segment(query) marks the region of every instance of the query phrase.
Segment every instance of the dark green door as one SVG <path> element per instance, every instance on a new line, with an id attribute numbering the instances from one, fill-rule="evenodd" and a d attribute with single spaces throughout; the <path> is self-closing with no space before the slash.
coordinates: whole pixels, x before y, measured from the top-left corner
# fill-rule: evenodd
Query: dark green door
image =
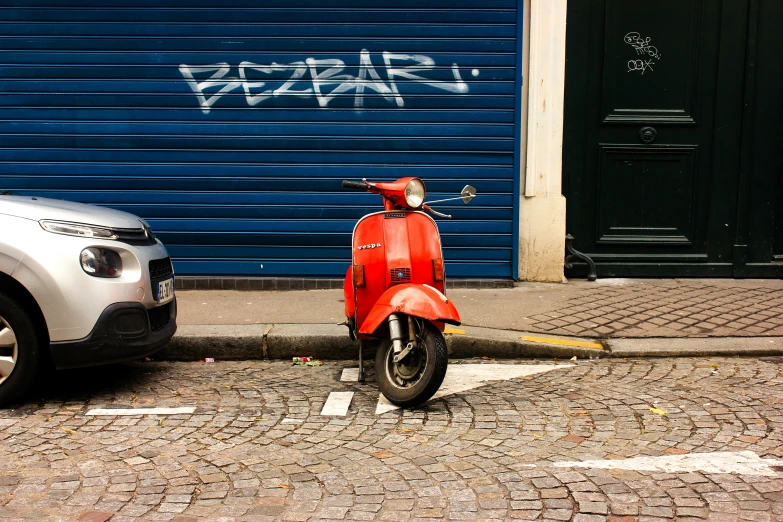
<path id="1" fill-rule="evenodd" d="M 576 238 L 574 246 L 596 259 L 601 276 L 731 276 L 737 209 L 736 191 L 741 155 L 743 95 L 748 4 L 742 0 L 660 0 L 656 2 L 630 2 L 626 0 L 585 0 L 569 2 L 568 17 L 564 144 L 564 190 L 567 200 L 567 231 Z"/>
<path id="2" fill-rule="evenodd" d="M 734 277 L 783 277 L 783 41 L 780 37 L 780 29 L 783 24 L 783 0 L 750 0 L 749 9 L 745 80 L 742 149 L 738 190 L 737 230 L 734 250 Z"/>

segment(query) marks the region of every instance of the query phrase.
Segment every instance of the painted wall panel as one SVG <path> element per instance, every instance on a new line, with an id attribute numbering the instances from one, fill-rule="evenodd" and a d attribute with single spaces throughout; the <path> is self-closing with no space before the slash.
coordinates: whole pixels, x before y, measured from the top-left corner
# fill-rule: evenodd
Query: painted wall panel
<path id="1" fill-rule="evenodd" d="M 379 197 L 341 190 L 341 179 L 391 180 L 410 175 L 421 176 L 428 185 L 430 200 L 454 196 L 467 182 L 476 186 L 480 195 L 471 205 L 443 204 L 436 208 L 455 217 L 439 222 L 450 277 L 512 277 L 515 263 L 515 179 L 517 168 L 520 18 L 516 0 L 403 0 L 368 3 L 361 0 L 226 0 L 219 6 L 208 0 L 113 0 L 75 0 L 66 7 L 57 0 L 0 0 L 0 189 L 96 204 L 133 212 L 147 219 L 168 247 L 179 275 L 341 276 L 350 260 L 350 234 L 359 216 L 380 209 Z"/>

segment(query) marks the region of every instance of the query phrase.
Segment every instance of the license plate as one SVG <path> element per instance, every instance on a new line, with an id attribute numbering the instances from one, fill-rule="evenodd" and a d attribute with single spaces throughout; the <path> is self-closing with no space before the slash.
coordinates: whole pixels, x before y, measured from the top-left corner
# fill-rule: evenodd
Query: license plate
<path id="1" fill-rule="evenodd" d="M 174 278 L 157 283 L 158 287 L 157 300 L 158 304 L 162 304 L 172 300 L 174 297 Z"/>

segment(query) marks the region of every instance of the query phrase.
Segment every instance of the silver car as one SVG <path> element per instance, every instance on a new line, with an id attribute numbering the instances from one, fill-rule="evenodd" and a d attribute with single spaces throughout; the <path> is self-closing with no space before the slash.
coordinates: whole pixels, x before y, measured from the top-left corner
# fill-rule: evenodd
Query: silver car
<path id="1" fill-rule="evenodd" d="M 19 399 L 30 387 L 44 367 L 70 368 L 142 358 L 162 347 L 175 334 L 177 314 L 172 263 L 163 244 L 154 237 L 148 224 L 134 215 L 111 209 L 57 200 L 13 195 L 0 191 L 0 406 Z"/>

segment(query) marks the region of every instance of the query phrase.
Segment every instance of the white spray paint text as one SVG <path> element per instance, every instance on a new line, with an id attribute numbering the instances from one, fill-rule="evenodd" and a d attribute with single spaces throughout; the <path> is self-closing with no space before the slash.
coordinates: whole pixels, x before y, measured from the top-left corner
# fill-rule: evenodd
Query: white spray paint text
<path id="1" fill-rule="evenodd" d="M 178 69 L 196 96 L 203 113 L 208 114 L 213 106 L 222 96 L 238 89 L 243 89 L 248 106 L 254 107 L 270 98 L 280 96 L 315 97 L 320 108 L 326 108 L 337 95 L 354 92 L 354 109 L 363 109 L 365 91 L 372 91 L 381 95 L 384 100 L 401 108 L 405 106 L 405 101 L 398 88 L 396 80 L 400 79 L 457 94 L 469 93 L 469 86 L 462 80 L 458 65 L 454 63 L 451 67 L 454 82 L 429 79 L 421 75 L 435 68 L 435 62 L 430 56 L 401 54 L 382 52 L 388 83 L 380 77 L 373 64 L 368 50 L 364 49 L 360 51 L 359 71 L 357 77 L 344 73 L 345 63 L 337 58 L 318 60 L 312 58 L 287 64 L 262 65 L 243 60 L 238 67 L 239 74 L 235 77 L 228 76 L 231 67 L 227 62 L 200 66 L 180 65 Z M 287 82 L 275 89 L 260 90 L 269 82 L 248 79 L 248 72 L 269 75 L 276 72 L 291 73 Z M 309 73 L 311 86 L 306 88 L 292 89 L 296 84 L 309 81 L 304 77 Z M 212 73 L 207 79 L 197 80 L 196 75 Z M 472 75 L 477 76 L 479 71 L 473 68 Z M 204 91 L 218 89 L 209 95 Z"/>
<path id="2" fill-rule="evenodd" d="M 654 71 L 653 66 L 657 63 L 652 61 L 653 58 L 660 60 L 661 56 L 657 48 L 651 44 L 651 37 L 642 38 L 638 32 L 629 32 L 624 37 L 624 42 L 634 48 L 638 55 L 646 55 L 652 57 L 651 59 L 641 60 L 643 59 L 631 60 L 627 62 L 628 69 L 627 72 L 640 71 L 643 76 L 647 70 Z"/>

